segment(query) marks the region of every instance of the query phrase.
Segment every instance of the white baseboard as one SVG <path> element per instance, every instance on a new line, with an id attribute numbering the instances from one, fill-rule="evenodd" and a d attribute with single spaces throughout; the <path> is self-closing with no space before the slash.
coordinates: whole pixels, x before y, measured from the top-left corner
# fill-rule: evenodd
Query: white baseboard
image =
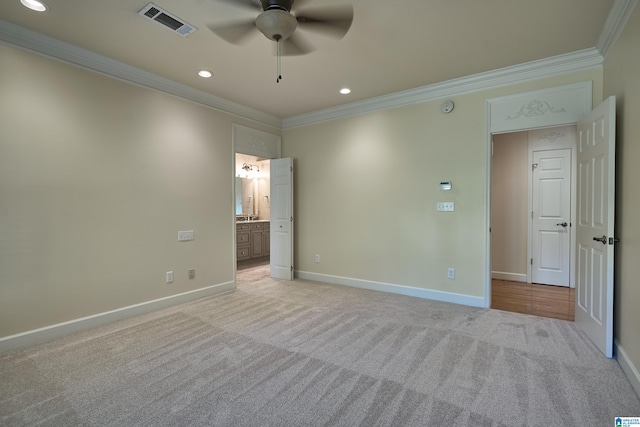
<path id="1" fill-rule="evenodd" d="M 235 282 L 227 282 L 195 290 L 133 305 L 77 319 L 72 320 L 17 334 L 0 338 L 0 353 L 43 343 L 76 332 L 85 330 L 116 321 L 154 311 L 185 302 L 235 289 Z"/>
<path id="2" fill-rule="evenodd" d="M 477 307 L 486 307 L 485 300 L 483 297 L 479 297 L 441 291 L 413 287 L 409 286 L 377 282 L 322 274 L 300 271 L 295 272 L 296 277 L 307 280 L 347 286 L 410 296 Z"/>
<path id="3" fill-rule="evenodd" d="M 614 340 L 614 353 L 619 364 L 625 374 L 629 380 L 633 388 L 638 396 L 640 397 L 640 373 L 633 363 L 628 357 L 623 349 L 619 344 L 618 340 Z"/>
<path id="4" fill-rule="evenodd" d="M 492 279 L 500 280 L 513 281 L 527 283 L 527 275 L 525 274 L 513 273 L 496 271 L 492 271 L 491 274 Z"/>

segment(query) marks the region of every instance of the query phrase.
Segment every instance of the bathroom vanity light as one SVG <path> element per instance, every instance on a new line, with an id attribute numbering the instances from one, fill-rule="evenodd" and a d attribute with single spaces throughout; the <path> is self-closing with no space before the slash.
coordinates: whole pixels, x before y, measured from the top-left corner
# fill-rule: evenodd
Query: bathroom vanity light
<path id="1" fill-rule="evenodd" d="M 249 163 L 244 163 L 242 167 L 242 169 L 243 169 L 248 172 L 255 170 L 254 169 L 255 167 L 256 172 L 260 172 L 259 168 L 257 165 L 247 164 Z"/>

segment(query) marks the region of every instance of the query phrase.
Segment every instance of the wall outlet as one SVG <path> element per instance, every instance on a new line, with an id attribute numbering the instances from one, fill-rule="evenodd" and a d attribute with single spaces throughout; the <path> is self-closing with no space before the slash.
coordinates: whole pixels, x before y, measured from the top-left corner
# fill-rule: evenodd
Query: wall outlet
<path id="1" fill-rule="evenodd" d="M 188 272 L 188 278 L 190 279 L 194 279 L 195 277 L 195 269 L 189 269 Z"/>
<path id="2" fill-rule="evenodd" d="M 172 283 L 174 280 L 174 273 L 173 271 L 169 271 L 167 272 L 166 273 L 166 283 Z"/>
<path id="3" fill-rule="evenodd" d="M 450 211 L 450 212 L 454 211 L 454 202 L 438 202 L 437 205 L 437 211 Z"/>
<path id="4" fill-rule="evenodd" d="M 455 277 L 455 269 L 453 268 L 448 268 L 447 273 L 448 280 L 449 279 L 454 279 Z"/>
<path id="5" fill-rule="evenodd" d="M 189 241 L 194 240 L 194 231 L 192 230 L 188 230 L 186 231 L 178 231 L 178 241 Z"/>
<path id="6" fill-rule="evenodd" d="M 315 263 L 320 263 L 320 256 L 321 255 L 317 254 L 315 256 Z"/>

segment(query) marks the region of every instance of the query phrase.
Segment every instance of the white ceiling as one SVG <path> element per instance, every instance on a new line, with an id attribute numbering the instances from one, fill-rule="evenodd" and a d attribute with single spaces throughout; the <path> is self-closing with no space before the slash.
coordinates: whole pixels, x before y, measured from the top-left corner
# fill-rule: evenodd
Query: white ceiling
<path id="1" fill-rule="evenodd" d="M 303 33 L 317 49 L 308 55 L 282 58 L 282 81 L 276 84 L 276 61 L 273 44 L 259 33 L 247 43 L 240 46 L 228 44 L 210 31 L 206 26 L 248 17 L 251 13 L 214 0 L 153 0 L 155 4 L 198 28 L 196 32 L 185 38 L 137 14 L 149 0 L 44 0 L 51 10 L 43 14 L 25 9 L 18 0 L 1 0 L 0 19 L 66 42 L 199 90 L 243 105 L 281 119 L 514 65 L 592 48 L 597 44 L 614 0 L 307 0 L 307 10 L 335 4 L 352 4 L 355 11 L 351 29 L 341 41 L 308 32 Z M 204 80 L 195 74 L 203 68 L 213 71 L 214 77 Z M 340 95 L 337 91 L 346 85 L 353 90 L 349 96 Z"/>

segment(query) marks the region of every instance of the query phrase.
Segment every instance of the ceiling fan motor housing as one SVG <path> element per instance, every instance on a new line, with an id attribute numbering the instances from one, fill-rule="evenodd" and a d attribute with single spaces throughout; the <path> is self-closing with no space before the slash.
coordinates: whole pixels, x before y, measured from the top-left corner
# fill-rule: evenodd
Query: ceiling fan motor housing
<path id="1" fill-rule="evenodd" d="M 291 11 L 293 0 L 261 0 L 261 4 L 264 11 L 268 10 L 277 9 Z"/>
<path id="2" fill-rule="evenodd" d="M 297 21 L 295 17 L 289 13 L 289 12 L 277 9 L 271 9 L 263 12 L 255 19 L 255 24 L 259 31 L 265 35 L 269 39 L 276 41 L 281 41 L 285 40 L 291 36 L 297 26 Z"/>

